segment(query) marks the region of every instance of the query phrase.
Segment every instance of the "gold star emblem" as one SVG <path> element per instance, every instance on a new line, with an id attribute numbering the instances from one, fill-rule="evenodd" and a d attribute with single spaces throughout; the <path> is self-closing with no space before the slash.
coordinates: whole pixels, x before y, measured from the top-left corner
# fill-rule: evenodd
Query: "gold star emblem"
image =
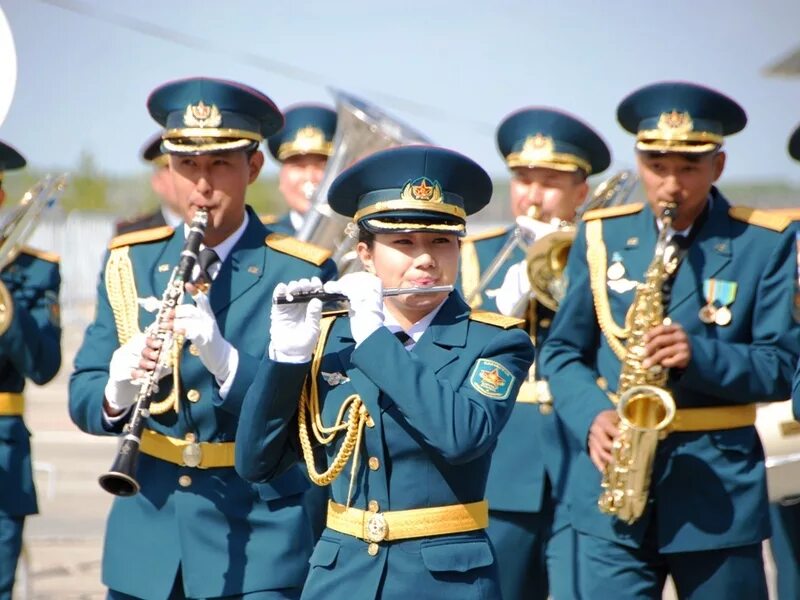
<path id="1" fill-rule="evenodd" d="M 207 106 L 203 101 L 199 101 L 196 105 L 188 105 L 183 117 L 185 127 L 210 128 L 220 127 L 222 121 L 221 114 L 217 106 L 213 104 Z"/>
<path id="2" fill-rule="evenodd" d="M 673 136 L 688 133 L 693 130 L 693 121 L 688 112 L 682 112 L 674 110 L 670 112 L 665 112 L 660 115 L 657 127 L 663 134 Z"/>

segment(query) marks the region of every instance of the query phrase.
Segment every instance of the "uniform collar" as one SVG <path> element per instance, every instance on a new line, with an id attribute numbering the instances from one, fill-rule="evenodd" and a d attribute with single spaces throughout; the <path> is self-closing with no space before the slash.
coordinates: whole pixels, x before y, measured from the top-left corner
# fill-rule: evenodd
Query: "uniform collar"
<path id="1" fill-rule="evenodd" d="M 405 346 L 407 350 L 411 350 L 428 328 L 444 304 L 448 300 L 445 298 L 442 302 L 424 317 L 415 323 L 405 332 L 414 341 L 409 343 Z M 404 330 L 387 308 L 384 302 L 384 326 L 393 334 Z"/>
<path id="2" fill-rule="evenodd" d="M 304 215 L 292 209 L 289 213 L 289 219 L 293 228 L 297 231 L 299 231 L 303 224 L 304 220 Z"/>

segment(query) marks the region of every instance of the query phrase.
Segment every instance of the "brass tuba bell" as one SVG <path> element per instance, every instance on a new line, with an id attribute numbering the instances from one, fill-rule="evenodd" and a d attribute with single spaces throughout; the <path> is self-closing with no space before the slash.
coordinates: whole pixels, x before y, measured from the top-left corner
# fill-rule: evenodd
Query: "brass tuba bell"
<path id="1" fill-rule="evenodd" d="M 532 295 L 544 306 L 556 312 L 566 292 L 567 282 L 564 274 L 569 253 L 577 231 L 573 223 L 562 221 L 558 226 L 557 230 L 538 239 L 529 247 L 527 255 L 527 269 Z M 637 177 L 631 171 L 623 170 L 603 181 L 594 191 L 589 201 L 584 204 L 579 213 L 581 215 L 588 211 L 623 204 L 627 202 L 637 183 Z"/>

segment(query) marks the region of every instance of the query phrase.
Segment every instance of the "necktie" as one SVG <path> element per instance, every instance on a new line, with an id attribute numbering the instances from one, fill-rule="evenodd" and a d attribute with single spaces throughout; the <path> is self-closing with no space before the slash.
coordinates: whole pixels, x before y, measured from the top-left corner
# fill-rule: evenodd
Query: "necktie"
<path id="1" fill-rule="evenodd" d="M 404 331 L 401 330 L 394 333 L 394 336 L 404 345 L 402 346 L 407 346 L 409 343 L 413 343 L 413 339 Z"/>
<path id="2" fill-rule="evenodd" d="M 200 269 L 200 278 L 203 279 L 205 283 L 210 283 L 213 279 L 210 272 L 212 266 L 220 262 L 219 256 L 217 254 L 213 249 L 205 248 L 200 251 L 198 258 L 198 265 Z"/>

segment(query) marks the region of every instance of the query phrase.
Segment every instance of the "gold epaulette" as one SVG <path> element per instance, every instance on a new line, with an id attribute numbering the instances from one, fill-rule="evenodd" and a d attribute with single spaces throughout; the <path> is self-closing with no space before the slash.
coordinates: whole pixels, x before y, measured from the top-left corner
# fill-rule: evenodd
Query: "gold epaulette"
<path id="1" fill-rule="evenodd" d="M 468 235 L 462 240 L 465 242 L 474 242 L 482 240 L 491 238 L 498 237 L 507 233 L 508 229 L 505 227 L 497 227 L 472 235 Z"/>
<path id="2" fill-rule="evenodd" d="M 315 245 L 309 243 L 303 242 L 284 234 L 273 233 L 266 237 L 265 243 L 268 247 L 282 253 L 299 258 L 316 266 L 321 266 L 331 255 L 330 251 Z"/>
<path id="3" fill-rule="evenodd" d="M 800 220 L 800 208 L 777 208 L 773 209 L 769 209 L 769 213 L 780 215 L 788 218 L 794 221 Z"/>
<path id="4" fill-rule="evenodd" d="M 27 246 L 23 246 L 20 251 L 23 253 L 30 255 L 45 261 L 55 263 L 60 263 L 60 255 L 55 253 L 42 250 Z"/>
<path id="5" fill-rule="evenodd" d="M 789 217 L 745 206 L 734 206 L 729 209 L 729 216 L 736 220 L 769 229 L 778 232 L 784 231 L 792 222 Z"/>
<path id="6" fill-rule="evenodd" d="M 495 312 L 482 310 L 473 310 L 470 314 L 469 319 L 475 321 L 491 325 L 505 329 L 509 329 L 522 327 L 526 322 L 522 319 L 510 317 Z"/>
<path id="7" fill-rule="evenodd" d="M 111 249 L 164 239 L 172 235 L 175 230 L 171 227 L 166 225 L 153 228 L 136 231 L 131 232 L 114 237 L 110 242 L 108 247 Z"/>
<path id="8" fill-rule="evenodd" d="M 259 219 L 262 224 L 267 225 L 276 223 L 279 219 L 278 215 L 267 214 L 263 215 L 259 215 Z"/>
<path id="9" fill-rule="evenodd" d="M 597 219 L 617 217 L 636 213 L 642 210 L 644 205 L 641 203 L 635 203 L 591 210 L 583 214 L 582 219 L 583 221 L 587 221 Z"/>

